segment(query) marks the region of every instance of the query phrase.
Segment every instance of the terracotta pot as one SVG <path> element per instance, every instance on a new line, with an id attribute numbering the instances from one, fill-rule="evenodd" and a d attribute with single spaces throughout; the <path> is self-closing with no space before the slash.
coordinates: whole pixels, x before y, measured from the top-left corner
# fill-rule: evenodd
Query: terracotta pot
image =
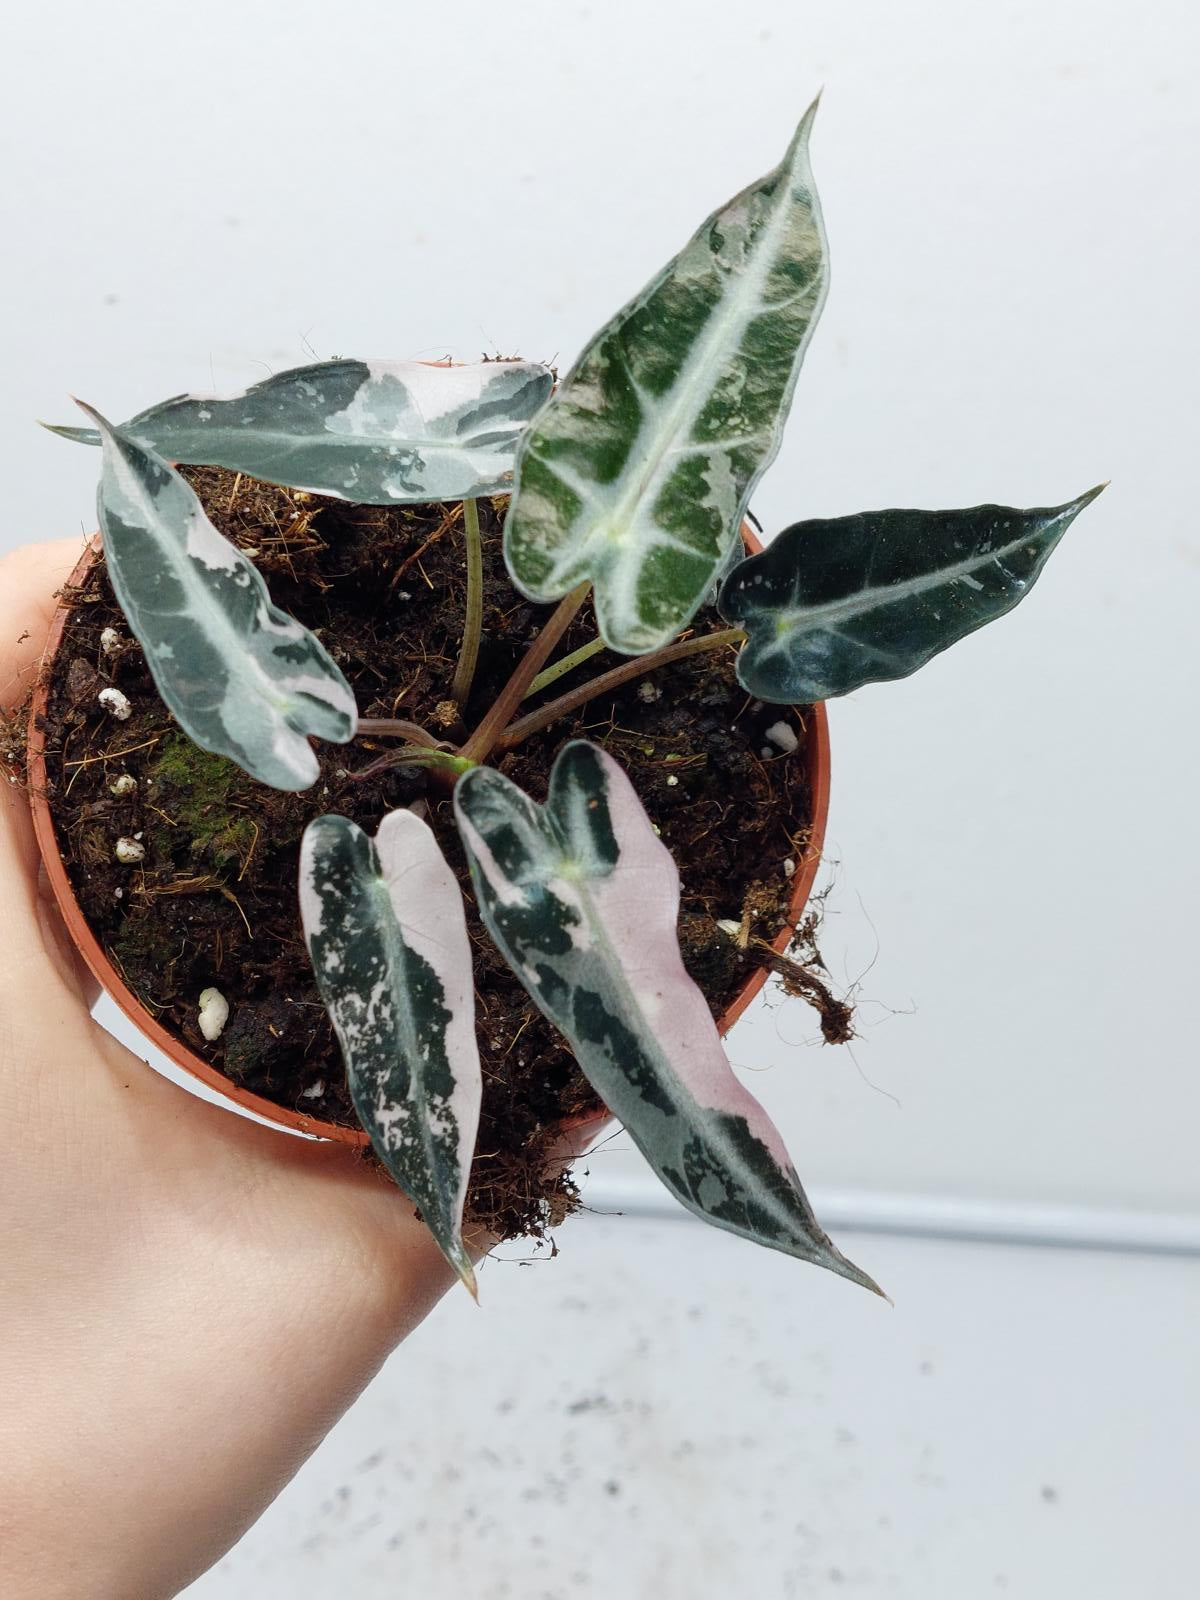
<path id="1" fill-rule="evenodd" d="M 181 1069 L 237 1105 L 280 1127 L 356 1146 L 366 1145 L 368 1136 L 359 1128 L 326 1122 L 280 1106 L 239 1087 L 164 1028 L 140 1003 L 89 927 L 78 904 L 59 851 L 47 793 L 42 722 L 48 706 L 48 665 L 56 655 L 71 607 L 62 601 L 52 620 L 28 723 L 28 776 L 34 826 L 46 873 L 71 939 L 96 980 L 136 1028 Z M 806 777 L 812 801 L 811 835 L 804 857 L 795 864 L 788 920 L 772 945 L 779 954 L 785 951 L 811 892 L 823 846 L 829 800 L 830 764 L 828 725 L 824 706 L 818 703 L 809 713 L 806 744 Z M 718 1022 L 722 1035 L 726 1034 L 761 990 L 769 973 L 763 967 L 751 975 Z M 562 1130 L 581 1151 L 609 1120 L 605 1113 L 569 1120 Z M 98 537 L 85 551 L 67 581 L 70 587 L 83 586 L 99 553 Z M 742 533 L 750 554 L 762 548 L 747 525 Z"/>

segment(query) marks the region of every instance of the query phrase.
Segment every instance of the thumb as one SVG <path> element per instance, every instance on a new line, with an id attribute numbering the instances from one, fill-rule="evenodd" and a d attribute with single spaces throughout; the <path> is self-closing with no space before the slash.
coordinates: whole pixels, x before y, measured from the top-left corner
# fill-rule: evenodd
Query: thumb
<path id="1" fill-rule="evenodd" d="M 0 902 L 5 908 L 9 950 L 21 955 L 4 963 L 0 982 L 16 1002 L 27 979 L 51 977 L 75 1003 L 86 1006 L 94 988 L 82 979 L 74 957 L 68 954 L 59 918 L 39 888 L 39 854 L 27 801 L 18 774 L 8 774 L 10 781 L 0 786 Z M 4 558 L 0 565 L 0 712 L 18 713 L 33 686 L 56 605 L 56 595 L 83 549 L 79 539 L 25 547 Z"/>

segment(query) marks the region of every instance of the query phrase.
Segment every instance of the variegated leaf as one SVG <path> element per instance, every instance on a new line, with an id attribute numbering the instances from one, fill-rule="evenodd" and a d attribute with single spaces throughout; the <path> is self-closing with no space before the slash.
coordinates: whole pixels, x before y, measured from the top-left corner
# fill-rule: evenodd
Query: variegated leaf
<path id="1" fill-rule="evenodd" d="M 317 983 L 340 1042 L 355 1110 L 379 1157 L 422 1214 L 444 1255 L 475 1294 L 474 1271 L 461 1237 L 463 1211 L 478 1124 L 483 1079 L 475 1035 L 472 958 L 459 886 L 428 825 L 408 810 L 385 815 L 374 841 L 353 822 L 336 814 L 318 817 L 306 829 L 301 847 L 300 900 L 302 923 Z"/>
<path id="2" fill-rule="evenodd" d="M 807 152 L 814 107 L 806 114 L 781 165 L 711 216 L 687 245 L 593 340 L 520 443 L 516 489 L 506 524 L 506 559 L 516 585 L 533 600 L 552 601 L 591 578 L 600 630 L 609 647 L 630 655 L 652 650 L 673 638 L 693 617 L 737 538 L 751 490 L 775 456 L 803 355 L 824 298 L 826 279 L 824 235 Z"/>
<path id="3" fill-rule="evenodd" d="M 272 604 L 264 580 L 247 557 L 213 527 L 188 483 L 154 452 L 121 435 L 90 407 L 82 407 L 96 422 L 104 447 L 98 505 L 107 569 L 117 599 L 142 649 L 162 698 L 187 734 L 203 749 L 231 758 L 257 780 L 283 790 L 303 790 L 314 782 L 320 769 L 307 735 L 341 743 L 354 737 L 358 716 L 352 691 L 326 650 L 309 630 Z"/>
<path id="4" fill-rule="evenodd" d="M 738 655 L 737 674 L 745 689 L 761 700 L 783 703 L 809 702 L 845 694 L 867 683 L 904 677 L 956 641 L 1015 607 L 1029 591 L 1054 547 L 1079 512 L 1101 492 L 1101 486 L 1062 507 L 1024 511 L 992 505 L 949 511 L 892 510 L 797 523 L 783 532 L 760 554 L 744 560 L 724 582 L 718 605 L 726 618 L 747 630 L 747 641 Z"/>
<path id="5" fill-rule="evenodd" d="M 689 1209 L 718 1226 L 876 1287 L 835 1249 L 817 1223 L 777 1131 L 759 1104 L 734 1077 L 703 996 L 684 969 L 677 942 L 679 876 L 621 768 L 590 742 L 568 743 L 554 765 L 547 805 L 540 807 L 497 771 L 480 767 L 462 775 L 455 791 L 455 807 L 483 917 L 494 940 L 539 1007 L 566 1035 L 585 1074 L 673 1194 Z"/>
<path id="6" fill-rule="evenodd" d="M 147 409 L 121 426 L 122 433 L 174 462 L 219 466 L 289 487 L 359 503 L 386 504 L 448 500 L 505 492 L 511 485 L 517 438 L 549 394 L 554 378 L 547 367 L 529 362 L 490 362 L 453 366 L 338 359 L 282 372 L 227 398 L 182 395 Z M 100 443 L 96 431 L 55 426 L 50 430 L 82 443 Z"/>

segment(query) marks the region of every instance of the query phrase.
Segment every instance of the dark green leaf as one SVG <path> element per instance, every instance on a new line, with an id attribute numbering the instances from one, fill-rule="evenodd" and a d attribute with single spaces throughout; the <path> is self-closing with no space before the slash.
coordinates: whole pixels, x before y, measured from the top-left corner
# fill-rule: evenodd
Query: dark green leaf
<path id="1" fill-rule="evenodd" d="M 748 639 L 738 656 L 738 676 L 744 687 L 761 700 L 780 703 L 811 702 L 845 694 L 869 682 L 905 677 L 962 637 L 1012 609 L 1028 593 L 1057 542 L 1080 511 L 1101 492 L 1102 485 L 1066 505 L 1047 509 L 1020 510 L 992 505 L 949 511 L 890 510 L 796 523 L 777 536 L 763 553 L 744 560 L 724 582 L 719 602 L 724 617 L 747 630 Z"/>

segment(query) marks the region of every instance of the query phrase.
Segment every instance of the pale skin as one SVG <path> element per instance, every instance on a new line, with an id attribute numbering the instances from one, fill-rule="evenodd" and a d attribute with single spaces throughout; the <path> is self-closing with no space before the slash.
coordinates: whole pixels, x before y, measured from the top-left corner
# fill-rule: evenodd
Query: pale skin
<path id="1" fill-rule="evenodd" d="M 0 1590 L 7 1600 L 153 1600 L 171 1596 L 218 1559 L 271 1501 L 392 1351 L 455 1281 L 429 1235 L 398 1191 L 341 1147 L 303 1143 L 199 1101 L 158 1076 L 95 1024 L 88 1013 L 95 986 L 64 944 L 58 913 L 39 888 L 39 864 L 25 795 L 6 782 L 0 795 L 0 897 L 4 918 L 0 979 L 0 1108 L 5 1132 L 0 1188 Z M 39 664 L 55 595 L 82 550 L 78 540 L 26 547 L 0 561 L 0 694 L 6 707 L 22 701 Z"/>

